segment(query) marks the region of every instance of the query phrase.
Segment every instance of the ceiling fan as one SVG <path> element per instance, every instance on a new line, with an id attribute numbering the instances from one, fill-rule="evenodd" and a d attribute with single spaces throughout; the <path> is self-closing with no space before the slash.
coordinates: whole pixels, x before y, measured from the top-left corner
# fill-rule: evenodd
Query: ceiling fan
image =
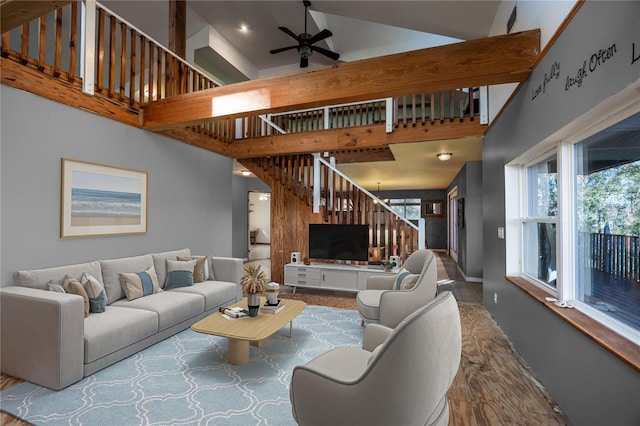
<path id="1" fill-rule="evenodd" d="M 332 32 L 327 29 L 322 30 L 317 34 L 313 36 L 307 32 L 307 15 L 308 9 L 311 5 L 310 1 L 306 0 L 302 1 L 305 7 L 305 24 L 304 33 L 297 35 L 289 29 L 285 27 L 280 27 L 278 28 L 296 40 L 299 44 L 272 50 L 269 53 L 274 54 L 293 49 L 296 49 L 301 57 L 300 62 L 300 67 L 304 68 L 308 66 L 308 57 L 312 55 L 314 51 L 326 56 L 334 60 L 339 59 L 339 54 L 329 50 L 313 45 L 315 43 L 332 36 Z"/>

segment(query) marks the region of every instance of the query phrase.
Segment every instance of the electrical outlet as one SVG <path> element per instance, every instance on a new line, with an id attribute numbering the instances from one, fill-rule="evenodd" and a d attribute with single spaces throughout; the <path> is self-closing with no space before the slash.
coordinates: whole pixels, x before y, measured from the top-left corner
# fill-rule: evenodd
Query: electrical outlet
<path id="1" fill-rule="evenodd" d="M 493 296 L 494 304 L 496 304 L 498 303 L 498 297 L 497 292 L 494 292 L 494 298 Z"/>

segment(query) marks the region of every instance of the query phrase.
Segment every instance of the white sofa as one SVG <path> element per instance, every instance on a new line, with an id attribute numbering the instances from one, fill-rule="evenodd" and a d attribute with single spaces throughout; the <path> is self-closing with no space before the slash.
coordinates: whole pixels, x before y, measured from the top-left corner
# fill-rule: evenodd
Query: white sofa
<path id="1" fill-rule="evenodd" d="M 138 273 L 154 267 L 161 288 L 165 285 L 166 261 L 191 256 L 189 248 L 173 251 L 34 270 L 15 272 L 13 286 L 0 288 L 1 369 L 3 373 L 54 389 L 60 389 L 189 327 L 198 320 L 242 298 L 240 283 L 243 265 L 241 259 L 224 257 L 208 257 L 210 280 L 190 286 L 166 290 L 132 300 L 126 298 L 119 279 L 119 273 Z M 48 282 L 61 283 L 67 274 L 79 280 L 85 272 L 103 283 L 107 299 L 106 311 L 101 313 L 91 313 L 85 318 L 83 296 L 46 290 Z"/>

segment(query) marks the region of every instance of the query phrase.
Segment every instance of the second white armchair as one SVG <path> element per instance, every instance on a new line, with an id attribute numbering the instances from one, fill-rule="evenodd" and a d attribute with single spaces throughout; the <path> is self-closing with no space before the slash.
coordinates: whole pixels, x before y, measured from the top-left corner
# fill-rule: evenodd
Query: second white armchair
<path id="1" fill-rule="evenodd" d="M 367 289 L 359 292 L 357 296 L 358 309 L 363 322 L 370 323 L 379 323 L 388 327 L 394 328 L 408 315 L 420 307 L 425 305 L 436 297 L 437 291 L 437 263 L 435 254 L 431 250 L 421 249 L 411 254 L 406 261 L 396 276 L 382 275 L 376 275 L 370 276 L 367 282 Z M 411 288 L 403 289 L 402 282 L 405 275 L 407 279 L 414 279 L 415 283 Z"/>

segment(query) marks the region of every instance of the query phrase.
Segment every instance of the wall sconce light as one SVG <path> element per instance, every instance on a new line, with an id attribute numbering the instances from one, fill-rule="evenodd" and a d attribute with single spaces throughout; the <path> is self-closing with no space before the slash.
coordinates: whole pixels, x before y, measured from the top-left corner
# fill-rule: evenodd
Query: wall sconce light
<path id="1" fill-rule="evenodd" d="M 251 172 L 247 170 L 242 170 L 241 173 L 243 176 L 250 176 L 251 174 Z"/>
<path id="2" fill-rule="evenodd" d="M 453 154 L 451 153 L 441 153 L 437 154 L 437 156 L 440 161 L 447 161 L 451 158 Z"/>

